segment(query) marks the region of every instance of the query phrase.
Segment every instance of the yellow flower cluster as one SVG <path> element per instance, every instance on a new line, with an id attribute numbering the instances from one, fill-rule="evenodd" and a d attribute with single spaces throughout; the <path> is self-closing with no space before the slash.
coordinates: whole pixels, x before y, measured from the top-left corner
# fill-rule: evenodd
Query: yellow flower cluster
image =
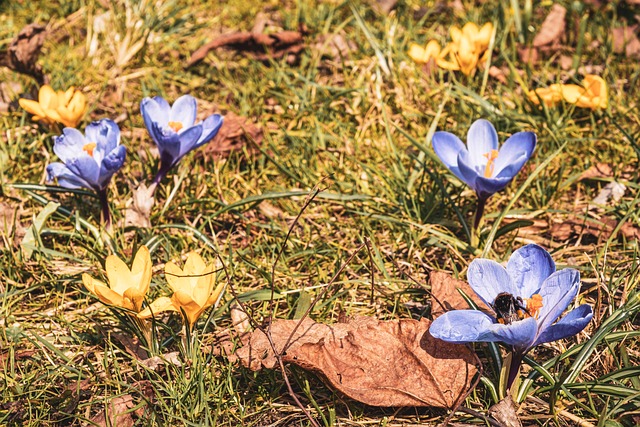
<path id="1" fill-rule="evenodd" d="M 146 319 L 160 312 L 170 310 L 185 314 L 186 322 L 191 330 L 199 317 L 208 307 L 217 305 L 225 288 L 225 283 L 220 283 L 215 289 L 216 277 L 213 264 L 206 265 L 203 259 L 198 254 L 193 252 L 189 254 L 183 270 L 170 261 L 165 267 L 165 273 L 167 281 L 174 292 L 172 298 L 160 297 L 148 307 L 142 310 L 142 304 L 150 285 L 152 264 L 149 251 L 146 246 L 142 246 L 136 254 L 131 269 L 115 255 L 111 255 L 107 258 L 105 267 L 109 285 L 93 278 L 87 274 L 83 274 L 83 282 L 86 288 L 100 299 L 103 303 L 123 308 L 135 312 L 139 318 Z"/>
<path id="2" fill-rule="evenodd" d="M 547 107 L 555 107 L 559 102 L 564 101 L 582 108 L 589 108 L 593 110 L 602 109 L 606 109 L 608 105 L 608 91 L 606 82 L 601 77 L 594 75 L 586 75 L 581 86 L 573 84 L 553 84 L 546 88 L 539 88 L 528 92 L 528 98 L 538 106 L 542 101 Z"/>
<path id="3" fill-rule="evenodd" d="M 84 115 L 86 107 L 86 96 L 81 92 L 76 90 L 72 87 L 65 91 L 55 91 L 50 85 L 44 85 L 40 88 L 37 102 L 32 100 L 22 98 L 18 101 L 22 108 L 33 115 L 33 120 L 41 121 L 47 124 L 61 123 L 68 127 L 76 127 Z"/>
<path id="4" fill-rule="evenodd" d="M 434 40 L 430 40 L 424 48 L 417 44 L 411 43 L 408 54 L 416 63 L 427 63 L 433 59 L 438 67 L 449 70 L 460 70 L 466 75 L 472 75 L 479 64 L 486 60 L 488 53 L 488 48 L 494 31 L 492 23 L 486 23 L 480 29 L 476 24 L 469 22 L 461 29 L 456 26 L 450 27 L 450 34 L 452 41 L 442 50 L 438 42 Z"/>

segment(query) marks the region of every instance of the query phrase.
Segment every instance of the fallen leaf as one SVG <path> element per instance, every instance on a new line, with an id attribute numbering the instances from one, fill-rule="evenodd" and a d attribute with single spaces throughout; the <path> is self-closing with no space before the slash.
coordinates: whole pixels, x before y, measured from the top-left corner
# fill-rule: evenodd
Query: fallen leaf
<path id="1" fill-rule="evenodd" d="M 299 31 L 283 31 L 269 34 L 248 32 L 236 32 L 229 34 L 222 35 L 196 50 L 191 56 L 186 66 L 187 68 L 195 65 L 202 61 L 211 50 L 220 48 L 224 48 L 240 52 L 244 52 L 252 54 L 255 59 L 262 61 L 273 59 L 281 58 L 286 55 L 292 54 L 296 55 L 302 51 L 305 47 L 303 33 Z"/>
<path id="2" fill-rule="evenodd" d="M 246 333 L 250 330 L 250 323 L 248 314 L 246 313 L 238 303 L 233 303 L 230 307 L 230 317 L 232 321 L 232 325 L 238 335 L 242 335 Z"/>
<path id="3" fill-rule="evenodd" d="M 435 318 L 443 314 L 447 311 L 469 309 L 469 306 L 458 290 L 459 288 L 479 306 L 477 307 L 486 309 L 485 303 L 479 298 L 466 281 L 456 279 L 446 272 L 440 271 L 431 271 L 429 278 L 431 289 L 431 293 L 433 298 L 431 312 L 432 318 Z"/>
<path id="4" fill-rule="evenodd" d="M 135 405 L 132 397 L 128 394 L 111 399 L 107 404 L 106 408 L 90 419 L 91 422 L 100 427 L 114 426 L 123 427 L 132 427 L 135 423 L 135 422 L 132 416 L 133 412 L 132 409 Z"/>
<path id="5" fill-rule="evenodd" d="M 18 205 L 14 205 L 0 200 L 0 248 L 4 248 L 6 243 L 12 244 L 15 248 L 22 239 L 23 239 L 26 233 L 26 229 L 22 225 L 20 221 L 20 216 L 22 211 L 22 207 Z"/>
<path id="6" fill-rule="evenodd" d="M 497 80 L 501 83 L 506 84 L 507 82 L 507 77 L 504 71 L 496 66 L 492 65 L 489 69 L 489 75 L 493 78 Z"/>
<path id="7" fill-rule="evenodd" d="M 591 166 L 584 172 L 580 175 L 579 180 L 591 179 L 596 178 L 609 178 L 613 177 L 613 170 L 612 165 L 605 163 L 598 163 Z"/>
<path id="8" fill-rule="evenodd" d="M 565 20 L 567 9 L 556 3 L 552 7 L 549 13 L 542 24 L 532 43 L 533 47 L 538 48 L 554 44 L 560 44 L 560 40 L 564 34 L 565 28 Z"/>
<path id="9" fill-rule="evenodd" d="M 155 203 L 153 192 L 156 186 L 152 184 L 149 188 L 145 184 L 141 184 L 134 190 L 132 190 L 132 198 L 127 202 L 125 212 L 125 226 L 132 226 L 146 228 L 151 228 L 150 217 L 151 211 Z"/>
<path id="10" fill-rule="evenodd" d="M 216 158 L 227 156 L 232 152 L 242 150 L 246 145 L 249 152 L 255 151 L 255 145 L 260 145 L 264 136 L 262 128 L 245 117 L 239 116 L 232 112 L 228 112 L 224 117 L 224 122 L 217 135 L 212 141 L 205 145 L 202 151 L 202 155 L 206 157 L 210 156 Z"/>
<path id="11" fill-rule="evenodd" d="M 7 50 L 0 52 L 0 66 L 5 66 L 19 73 L 31 76 L 41 85 L 45 83 L 45 78 L 41 67 L 37 62 L 46 35 L 46 31 L 43 25 L 33 23 L 24 27 L 11 42 Z"/>
<path id="12" fill-rule="evenodd" d="M 374 7 L 382 14 L 388 14 L 395 8 L 397 4 L 397 0 L 374 0 Z"/>
<path id="13" fill-rule="evenodd" d="M 519 46 L 517 49 L 519 58 L 521 62 L 525 63 L 534 64 L 538 61 L 538 50 L 534 48 L 529 47 L 525 47 Z"/>
<path id="14" fill-rule="evenodd" d="M 588 218 L 565 218 L 562 222 L 553 224 L 548 231 L 554 240 L 563 242 L 574 241 L 577 239 L 584 239 L 587 235 L 599 242 L 603 240 L 607 240 L 611 237 L 619 222 L 615 218 L 605 217 L 599 220 Z M 618 231 L 623 236 L 628 239 L 632 239 L 636 240 L 640 239 L 640 228 L 629 222 L 625 222 Z"/>
<path id="15" fill-rule="evenodd" d="M 510 393 L 508 391 L 507 396 L 489 408 L 488 414 L 505 427 L 522 427 L 522 424 L 517 414 L 517 408 Z"/>
<path id="16" fill-rule="evenodd" d="M 637 26 L 635 25 L 630 27 L 614 28 L 611 31 L 613 42 L 613 49 L 615 53 L 622 54 L 624 53 L 627 57 L 634 58 L 640 58 L 640 41 L 637 36 L 636 33 Z"/>
<path id="17" fill-rule="evenodd" d="M 352 40 L 347 38 L 346 34 L 343 32 L 335 34 L 323 34 L 318 36 L 313 47 L 314 52 L 318 52 L 322 56 L 328 56 L 337 62 L 346 57 L 352 52 L 357 51 L 357 44 Z"/>
<path id="18" fill-rule="evenodd" d="M 573 58 L 567 55 L 561 55 L 559 58 L 559 64 L 561 69 L 566 71 L 571 69 L 573 65 Z"/>
<path id="19" fill-rule="evenodd" d="M 626 186 L 618 182 L 614 181 L 610 182 L 602 188 L 598 194 L 591 202 L 591 204 L 603 206 L 607 205 L 611 201 L 614 203 L 616 203 L 623 197 L 626 190 Z"/>
<path id="20" fill-rule="evenodd" d="M 450 344 L 434 338 L 427 332 L 431 321 L 408 319 L 384 321 L 366 317 L 358 317 L 347 322 L 330 325 L 317 323 L 308 318 L 301 321 L 289 320 L 276 320 L 269 327 L 270 334 L 276 349 L 285 363 L 292 363 L 323 376 L 331 386 L 347 396 L 368 405 L 385 407 L 420 406 L 453 407 L 469 388 L 476 371 L 473 354 L 466 346 Z M 254 370 L 277 367 L 277 359 L 266 335 L 260 330 L 256 330 L 245 340 L 246 344 L 235 353 L 244 365 Z"/>
<path id="21" fill-rule="evenodd" d="M 112 332 L 111 336 L 115 338 L 125 349 L 128 353 L 136 359 L 140 361 L 147 359 L 148 355 L 147 351 L 142 347 L 140 342 L 137 337 L 126 334 L 116 332 Z"/>
<path id="22" fill-rule="evenodd" d="M 173 365 L 177 367 L 181 367 L 182 363 L 178 352 L 171 352 L 159 356 L 155 356 L 141 360 L 138 360 L 140 364 L 152 370 L 156 371 L 160 368 L 168 364 Z"/>

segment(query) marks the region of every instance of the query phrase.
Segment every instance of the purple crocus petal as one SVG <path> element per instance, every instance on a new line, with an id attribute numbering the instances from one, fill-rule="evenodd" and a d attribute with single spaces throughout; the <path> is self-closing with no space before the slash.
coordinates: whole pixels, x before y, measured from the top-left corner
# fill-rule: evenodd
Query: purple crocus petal
<path id="1" fill-rule="evenodd" d="M 435 319 L 430 327 L 431 335 L 444 341 L 455 343 L 480 342 L 501 342 L 519 348 L 528 348 L 534 340 L 537 332 L 537 325 L 535 319 L 529 318 L 512 323 L 508 325 L 496 323 L 493 318 L 477 310 L 455 310 L 446 313 Z"/>
<path id="2" fill-rule="evenodd" d="M 141 102 L 140 108 L 144 123 L 150 135 L 156 144 L 160 147 L 161 134 L 163 129 L 168 127 L 169 115 L 164 112 L 164 107 L 154 99 L 150 98 L 144 98 Z"/>
<path id="3" fill-rule="evenodd" d="M 196 99 L 190 95 L 183 95 L 176 100 L 171 108 L 171 111 L 169 117 L 169 121 L 174 122 L 178 122 L 182 124 L 183 130 L 194 125 L 196 117 L 197 106 Z"/>
<path id="4" fill-rule="evenodd" d="M 486 178 L 483 176 L 478 176 L 475 183 L 475 188 L 477 193 L 479 197 L 485 199 L 497 192 L 505 188 L 511 181 L 513 177 L 502 177 Z"/>
<path id="5" fill-rule="evenodd" d="M 223 124 L 223 117 L 218 114 L 213 114 L 205 119 L 201 124 L 202 126 L 202 134 L 193 148 L 197 148 L 203 145 L 213 139 L 217 134 Z"/>
<path id="6" fill-rule="evenodd" d="M 494 172 L 494 176 L 497 178 L 506 178 L 510 181 L 521 169 L 528 159 L 526 153 L 522 152 L 520 156 L 513 161 L 513 163 L 505 165 L 502 169 L 498 170 L 497 168 Z"/>
<path id="7" fill-rule="evenodd" d="M 175 163 L 190 151 L 194 149 L 198 141 L 202 134 L 203 129 L 201 123 L 191 127 L 186 130 L 178 135 L 180 142 L 180 151 L 178 156 Z"/>
<path id="8" fill-rule="evenodd" d="M 109 153 L 115 149 L 120 143 L 120 130 L 117 124 L 113 121 L 109 119 L 104 119 L 92 122 L 85 128 L 85 139 L 89 142 L 97 143 L 93 151 L 93 156 L 97 163 L 101 163 L 107 153 Z"/>
<path id="9" fill-rule="evenodd" d="M 592 307 L 587 304 L 584 304 L 571 311 L 559 321 L 545 329 L 537 338 L 534 345 L 536 345 L 565 338 L 575 335 L 584 329 L 591 320 L 593 316 Z"/>
<path id="10" fill-rule="evenodd" d="M 98 185 L 103 189 L 107 187 L 112 177 L 123 165 L 126 159 L 126 149 L 123 145 L 119 145 L 116 149 L 112 150 L 103 160 L 101 165 Z"/>
<path id="11" fill-rule="evenodd" d="M 62 161 L 64 163 L 76 158 L 84 153 L 83 148 L 87 142 L 83 134 L 75 128 L 67 128 L 69 127 L 63 129 L 63 134 L 54 138 L 54 144 L 53 151 Z"/>
<path id="12" fill-rule="evenodd" d="M 459 178 L 477 192 L 476 181 L 478 179 L 479 175 L 473 164 L 468 151 L 467 150 L 463 150 L 459 152 L 457 160 L 458 168 L 460 174 Z"/>
<path id="13" fill-rule="evenodd" d="M 524 298 L 529 298 L 540 290 L 542 283 L 552 274 L 556 271 L 556 266 L 550 254 L 540 246 L 534 244 L 530 244 L 516 250 L 511 256 L 507 264 L 506 269 L 511 279 L 513 284 L 518 290 L 513 294 Z"/>
<path id="14" fill-rule="evenodd" d="M 499 293 L 506 292 L 514 295 L 517 290 L 513 285 L 510 277 L 505 268 L 498 263 L 492 260 L 481 258 L 477 258 L 472 261 L 468 269 L 467 275 L 467 279 L 474 292 L 490 307 Z"/>
<path id="15" fill-rule="evenodd" d="M 70 171 L 88 183 L 90 188 L 97 190 L 100 188 L 99 183 L 100 167 L 93 158 L 87 155 L 83 155 L 64 163 Z"/>
<path id="16" fill-rule="evenodd" d="M 432 138 L 432 145 L 435 153 L 450 171 L 456 176 L 463 181 L 466 182 L 459 169 L 458 164 L 458 156 L 461 151 L 467 151 L 466 147 L 458 137 L 448 132 L 440 131 L 439 132 L 435 132 Z"/>
<path id="17" fill-rule="evenodd" d="M 578 270 L 568 268 L 557 272 L 549 276 L 542 284 L 538 293 L 542 296 L 543 305 L 538 312 L 538 322 L 540 333 L 544 332 L 561 315 L 578 293 L 580 285 L 580 275 Z"/>
<path id="18" fill-rule="evenodd" d="M 87 188 L 91 188 L 90 184 L 70 171 L 63 163 L 55 162 L 48 165 L 46 169 L 47 175 L 47 181 L 50 182 L 57 179 L 59 185 L 68 189 Z"/>
<path id="19" fill-rule="evenodd" d="M 537 136 L 532 132 L 518 132 L 509 137 L 499 150 L 499 154 L 494 164 L 494 175 L 498 176 L 502 170 L 511 165 L 520 164 L 517 168 L 512 168 L 516 171 L 510 176 L 514 176 L 531 156 L 536 146 Z"/>
<path id="20" fill-rule="evenodd" d="M 161 111 L 163 116 L 169 117 L 171 112 L 171 107 L 169 104 L 163 97 L 159 96 L 155 96 L 152 98 L 157 104 Z"/>
<path id="21" fill-rule="evenodd" d="M 467 136 L 467 148 L 469 152 L 472 163 L 476 168 L 487 163 L 487 159 L 485 155 L 498 148 L 498 135 L 493 125 L 488 120 L 480 119 L 474 122 L 469 129 Z"/>

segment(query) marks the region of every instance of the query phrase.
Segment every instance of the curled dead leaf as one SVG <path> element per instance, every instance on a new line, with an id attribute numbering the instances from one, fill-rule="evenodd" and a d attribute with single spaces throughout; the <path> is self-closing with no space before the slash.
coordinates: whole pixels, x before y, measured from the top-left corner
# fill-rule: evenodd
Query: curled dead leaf
<path id="1" fill-rule="evenodd" d="M 217 135 L 212 141 L 205 145 L 202 151 L 205 157 L 209 157 L 218 158 L 227 156 L 234 151 L 241 151 L 245 145 L 250 153 L 256 150 L 255 146 L 261 144 L 264 136 L 263 129 L 258 125 L 250 121 L 248 118 L 237 115 L 231 111 L 224 115 L 224 122 Z"/>
<path id="2" fill-rule="evenodd" d="M 291 363 L 321 375 L 333 387 L 350 398 L 372 406 L 431 406 L 452 408 L 468 390 L 476 370 L 473 353 L 465 346 L 446 343 L 431 336 L 428 331 L 431 321 L 408 319 L 382 321 L 367 317 L 358 317 L 347 322 L 330 325 L 317 323 L 307 318 L 301 321 L 289 320 L 276 320 L 270 326 L 269 331 L 277 352 L 282 355 L 283 362 Z M 277 358 L 266 335 L 258 329 L 245 339 L 245 345 L 235 353 L 241 362 L 250 369 L 273 368 L 277 366 Z"/>
<path id="3" fill-rule="evenodd" d="M 636 35 L 637 25 L 629 27 L 613 28 L 611 31 L 613 42 L 613 49 L 615 53 L 624 54 L 628 57 L 633 58 L 640 58 L 640 41 Z"/>
<path id="4" fill-rule="evenodd" d="M 559 45 L 565 31 L 565 20 L 567 9 L 556 3 L 552 7 L 549 13 L 542 24 L 532 43 L 533 47 L 538 48 L 554 44 Z"/>
<path id="5" fill-rule="evenodd" d="M 144 184 L 140 184 L 136 189 L 132 190 L 132 198 L 127 202 L 127 206 L 125 212 L 125 226 L 132 226 L 146 228 L 151 228 L 150 217 L 151 211 L 155 202 L 153 195 L 155 185 L 150 186 L 149 188 Z"/>
<path id="6" fill-rule="evenodd" d="M 15 71 L 24 74 L 34 77 L 40 85 L 45 84 L 45 78 L 41 67 L 37 62 L 46 35 L 46 31 L 43 25 L 33 23 L 24 27 L 12 41 L 6 51 L 0 52 L 0 66 L 6 66 Z"/>

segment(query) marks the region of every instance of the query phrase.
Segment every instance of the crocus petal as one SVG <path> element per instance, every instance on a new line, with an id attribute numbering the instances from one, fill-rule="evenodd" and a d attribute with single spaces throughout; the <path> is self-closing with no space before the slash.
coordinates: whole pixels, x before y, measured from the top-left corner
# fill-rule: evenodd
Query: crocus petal
<path id="1" fill-rule="evenodd" d="M 19 98 L 19 105 L 30 114 L 44 118 L 45 114 L 43 109 L 39 103 L 33 100 L 23 98 Z"/>
<path id="2" fill-rule="evenodd" d="M 498 135 L 493 125 L 488 121 L 484 119 L 479 119 L 474 122 L 469 129 L 467 136 L 467 147 L 472 161 L 475 166 L 485 165 L 487 163 L 486 154 L 498 149 Z"/>
<path id="3" fill-rule="evenodd" d="M 159 133 L 161 129 L 166 128 L 169 120 L 169 114 L 166 113 L 162 104 L 151 98 L 144 98 L 141 102 L 140 107 L 141 115 L 142 113 L 144 123 L 152 138 L 156 144 L 160 145 L 159 141 L 161 137 Z"/>
<path id="4" fill-rule="evenodd" d="M 169 103 L 163 97 L 159 96 L 153 96 L 152 100 L 156 102 L 161 111 L 163 116 L 169 117 L 169 116 L 171 112 L 171 107 Z"/>
<path id="5" fill-rule="evenodd" d="M 224 120 L 222 116 L 218 114 L 213 114 L 205 119 L 201 124 L 202 126 L 202 133 L 195 146 L 195 148 L 199 147 L 213 139 L 217 134 L 223 124 Z"/>
<path id="6" fill-rule="evenodd" d="M 476 183 L 479 173 L 472 161 L 469 153 L 467 150 L 463 150 L 458 153 L 457 164 L 461 179 L 468 185 L 473 189 L 477 191 Z"/>
<path id="7" fill-rule="evenodd" d="M 63 129 L 63 134 L 54 138 L 54 143 L 53 152 L 59 157 L 63 163 L 67 163 L 72 160 L 77 158 L 83 154 L 83 148 L 87 142 L 83 134 L 78 130 L 74 128 L 67 128 L 69 127 Z"/>
<path id="8" fill-rule="evenodd" d="M 124 308 L 129 310 L 136 311 L 135 307 L 132 301 L 128 298 L 126 298 L 109 287 L 105 286 L 100 286 L 94 283 L 96 295 L 104 302 L 108 304 Z"/>
<path id="9" fill-rule="evenodd" d="M 483 24 L 483 27 L 479 30 L 476 41 L 476 45 L 479 50 L 486 50 L 490 42 L 493 31 L 493 26 L 491 22 Z"/>
<path id="10" fill-rule="evenodd" d="M 206 306 L 212 306 L 217 307 L 226 288 L 227 283 L 225 282 L 221 282 L 210 295 L 206 303 Z"/>
<path id="11" fill-rule="evenodd" d="M 200 271 L 198 279 L 191 293 L 193 298 L 196 303 L 202 307 L 206 307 L 209 298 L 213 289 L 216 279 L 214 272 L 214 265 L 212 264 L 205 269 Z"/>
<path id="12" fill-rule="evenodd" d="M 174 165 L 176 163 L 189 152 L 195 148 L 196 148 L 196 145 L 202 134 L 203 129 L 201 124 L 197 124 L 189 128 L 185 131 L 179 134 L 178 136 L 180 143 L 180 150 L 179 154 L 174 161 Z"/>
<path id="13" fill-rule="evenodd" d="M 556 271 L 556 266 L 550 254 L 540 246 L 534 244 L 530 244 L 520 248 L 513 253 L 508 261 L 506 269 L 510 277 L 513 284 L 517 290 L 513 295 L 519 296 L 523 298 L 529 298 L 540 290 L 542 283 L 552 274 Z"/>
<path id="14" fill-rule="evenodd" d="M 569 337 L 575 335 L 584 329 L 591 320 L 593 316 L 592 307 L 587 303 L 576 308 L 570 312 L 559 321 L 545 329 L 538 337 L 536 340 L 535 345 L 553 341 Z"/>
<path id="15" fill-rule="evenodd" d="M 62 163 L 58 162 L 55 162 L 48 165 L 46 170 L 47 172 L 47 182 L 53 181 L 54 178 L 58 180 L 58 184 L 63 187 L 71 189 L 84 188 L 91 188 L 91 185 L 86 181 L 76 175 Z"/>
<path id="16" fill-rule="evenodd" d="M 443 314 L 434 320 L 429 329 L 432 336 L 452 343 L 485 342 L 500 342 L 520 348 L 528 348 L 535 338 L 537 327 L 535 319 L 529 318 L 506 325 L 497 323 L 493 318 L 477 310 L 455 310 Z"/>
<path id="17" fill-rule="evenodd" d="M 475 188 L 479 198 L 486 199 L 497 192 L 502 190 L 510 183 L 513 178 L 512 176 L 502 177 L 486 178 L 483 176 L 478 176 L 475 182 Z"/>
<path id="18" fill-rule="evenodd" d="M 538 321 L 540 333 L 544 332 L 562 313 L 576 296 L 580 287 L 580 275 L 578 270 L 568 268 L 563 270 L 555 272 L 542 283 L 539 293 L 542 297 L 544 306 L 538 311 Z"/>
<path id="19" fill-rule="evenodd" d="M 112 177 L 123 165 L 126 159 L 126 149 L 124 146 L 120 145 L 104 158 L 101 165 L 99 175 L 98 185 L 101 190 L 107 187 Z"/>
<path id="20" fill-rule="evenodd" d="M 495 161 L 493 176 L 503 176 L 499 174 L 508 166 L 512 167 L 512 172 L 515 171 L 511 176 L 512 177 L 519 171 L 524 164 L 531 156 L 536 146 L 537 136 L 532 132 L 518 132 L 509 137 L 501 147 L 498 156 Z"/>
<path id="21" fill-rule="evenodd" d="M 58 96 L 51 86 L 47 85 L 43 85 L 39 90 L 38 100 L 41 105 L 44 109 L 55 109 L 58 105 Z"/>
<path id="22" fill-rule="evenodd" d="M 120 143 L 120 130 L 117 124 L 113 121 L 109 119 L 102 119 L 102 120 L 91 122 L 85 129 L 86 141 L 96 143 L 96 148 L 94 149 L 94 153 L 101 153 L 101 156 L 93 155 L 99 163 L 107 152 L 108 154 L 115 149 Z"/>
<path id="23" fill-rule="evenodd" d="M 179 308 L 175 306 L 171 298 L 167 297 L 160 297 L 151 303 L 150 306 L 141 311 L 137 314 L 138 318 L 147 319 L 158 313 L 166 311 L 178 311 L 179 313 Z"/>
<path id="24" fill-rule="evenodd" d="M 144 295 L 147 293 L 150 285 L 152 274 L 152 264 L 149 249 L 143 244 L 138 250 L 135 256 L 131 269 L 131 274 L 138 278 L 138 283 L 133 285 L 137 287 L 140 293 Z"/>
<path id="25" fill-rule="evenodd" d="M 490 307 L 499 293 L 506 292 L 516 296 L 517 289 L 513 285 L 510 277 L 506 269 L 498 263 L 492 260 L 481 258 L 472 260 L 467 273 L 467 279 L 474 292 Z"/>
<path id="26" fill-rule="evenodd" d="M 90 184 L 90 188 L 97 190 L 102 189 L 99 183 L 100 173 L 100 167 L 93 158 L 86 154 L 71 160 L 64 162 L 71 172 L 80 177 Z"/>
<path id="27" fill-rule="evenodd" d="M 183 95 L 176 100 L 171 108 L 169 119 L 170 122 L 177 122 L 181 123 L 184 129 L 191 127 L 195 123 L 197 108 L 197 103 L 195 98 L 190 95 Z"/>
<path id="28" fill-rule="evenodd" d="M 106 260 L 105 264 L 105 268 L 107 276 L 111 289 L 121 295 L 130 287 L 135 285 L 132 282 L 132 275 L 128 266 L 120 258 L 115 255 L 109 255 Z"/>
<path id="29" fill-rule="evenodd" d="M 190 252 L 187 256 L 183 270 L 185 275 L 198 275 L 202 273 L 207 267 L 206 263 L 200 255 L 196 252 Z"/>
<path id="30" fill-rule="evenodd" d="M 183 271 L 174 263 L 170 261 L 165 264 L 165 278 L 171 289 L 175 292 L 179 290 L 189 288 L 190 286 L 189 279 Z"/>
<path id="31" fill-rule="evenodd" d="M 458 137 L 448 132 L 440 131 L 439 132 L 435 132 L 432 138 L 432 145 L 435 153 L 450 171 L 458 178 L 466 182 L 465 178 L 461 173 L 458 166 L 458 156 L 461 151 L 466 151 L 466 147 Z"/>

